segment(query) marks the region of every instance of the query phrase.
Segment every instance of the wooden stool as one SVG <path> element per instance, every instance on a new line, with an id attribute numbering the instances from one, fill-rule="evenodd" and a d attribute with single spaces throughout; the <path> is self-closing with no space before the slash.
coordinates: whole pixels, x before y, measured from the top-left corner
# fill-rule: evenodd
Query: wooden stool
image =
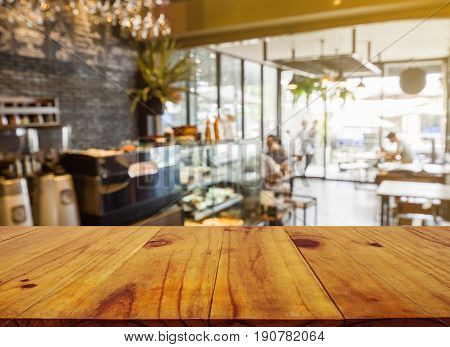
<path id="1" fill-rule="evenodd" d="M 315 207 L 315 215 L 314 224 L 317 225 L 318 219 L 318 211 L 317 198 L 315 197 L 310 196 L 292 195 L 287 199 L 287 203 L 291 204 L 293 206 L 294 214 L 294 225 L 296 225 L 296 219 L 295 212 L 298 208 L 303 210 L 303 225 L 305 226 L 308 224 L 306 223 L 307 217 L 307 209 L 311 207 Z"/>

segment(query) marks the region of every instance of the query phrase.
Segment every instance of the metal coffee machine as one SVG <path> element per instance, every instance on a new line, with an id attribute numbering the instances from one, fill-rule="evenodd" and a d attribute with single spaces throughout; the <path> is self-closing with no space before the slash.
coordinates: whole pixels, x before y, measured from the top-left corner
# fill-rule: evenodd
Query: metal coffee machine
<path id="1" fill-rule="evenodd" d="M 18 179 L 0 179 L 0 225 L 7 226 L 32 226 L 33 222 L 27 184 L 25 179 L 22 178 Z"/>
<path id="2" fill-rule="evenodd" d="M 179 168 L 180 150 L 179 146 L 165 146 L 139 150 L 129 153 L 113 150 L 95 150 L 73 151 L 67 153 L 62 160 L 62 164 L 67 172 L 72 174 L 76 193 L 79 204 L 81 221 L 83 225 L 126 225 L 151 216 L 166 207 L 177 202 L 181 197 L 182 193 L 179 178 Z"/>
<path id="3" fill-rule="evenodd" d="M 26 225 L 56 225 L 79 225 L 78 209 L 72 179 L 59 164 L 59 159 L 62 153 L 70 148 L 71 127 L 53 126 L 52 127 L 32 128 L 0 129 L 0 194 L 1 210 L 0 225 L 22 225 L 19 217 L 24 215 Z M 14 205 L 20 199 L 22 208 L 16 208 L 13 215 L 11 209 L 18 206 Z M 32 210 L 34 218 L 30 217 Z"/>
<path id="4" fill-rule="evenodd" d="M 51 173 L 33 178 L 33 191 L 32 195 L 33 207 L 33 216 L 35 225 L 48 226 L 75 226 L 80 224 L 77 202 L 71 175 L 65 174 L 55 175 Z"/>

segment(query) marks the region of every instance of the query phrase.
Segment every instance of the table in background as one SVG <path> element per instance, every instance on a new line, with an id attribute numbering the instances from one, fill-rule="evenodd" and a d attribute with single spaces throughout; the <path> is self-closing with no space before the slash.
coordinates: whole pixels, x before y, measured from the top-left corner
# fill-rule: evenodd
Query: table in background
<path id="1" fill-rule="evenodd" d="M 374 227 L 226 227 L 199 228 L 195 227 L 2 227 L 0 233 L 0 326 L 170 326 L 203 325 L 248 326 L 411 325 L 428 325 L 445 326 L 450 324 L 450 274 L 447 267 L 450 262 L 450 228 Z"/>
<path id="2" fill-rule="evenodd" d="M 438 183 L 409 182 L 397 181 L 392 181 L 386 180 L 380 184 L 376 191 L 377 195 L 381 197 L 381 204 L 380 221 L 381 225 L 389 225 L 390 213 L 390 197 L 422 198 L 432 200 L 450 201 L 450 185 L 446 185 Z"/>
<path id="3" fill-rule="evenodd" d="M 423 165 L 413 164 L 406 164 L 395 162 L 386 162 L 384 163 L 378 164 L 379 171 L 375 179 L 375 183 L 379 185 L 382 182 L 386 180 L 395 181 L 421 182 L 438 183 L 445 183 L 447 175 L 450 175 L 450 165 L 427 164 Z"/>

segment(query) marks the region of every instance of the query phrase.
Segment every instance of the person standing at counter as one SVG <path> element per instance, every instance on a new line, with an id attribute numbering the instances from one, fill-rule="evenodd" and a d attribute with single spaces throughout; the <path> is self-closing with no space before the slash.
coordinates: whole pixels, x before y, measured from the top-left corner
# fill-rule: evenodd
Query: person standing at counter
<path id="1" fill-rule="evenodd" d="M 305 149 L 306 157 L 305 167 L 305 171 L 311 163 L 313 159 L 316 149 L 316 145 L 317 129 L 318 121 L 314 120 L 311 127 L 308 132 L 307 141 L 307 148 Z"/>
<path id="2" fill-rule="evenodd" d="M 403 164 L 413 163 L 414 157 L 413 152 L 410 146 L 402 140 L 398 138 L 395 132 L 391 132 L 386 136 L 391 143 L 396 145 L 396 151 L 388 151 L 382 147 L 381 149 L 384 154 L 388 160 L 400 160 Z"/>
<path id="3" fill-rule="evenodd" d="M 293 140 L 294 146 L 293 152 L 296 159 L 296 163 L 300 163 L 305 157 L 303 169 L 304 174 L 311 163 L 314 156 L 315 150 L 315 140 L 317 133 L 317 121 L 314 121 L 310 129 L 308 129 L 308 123 L 306 120 L 302 120 L 301 125 L 301 129 L 296 135 Z"/>

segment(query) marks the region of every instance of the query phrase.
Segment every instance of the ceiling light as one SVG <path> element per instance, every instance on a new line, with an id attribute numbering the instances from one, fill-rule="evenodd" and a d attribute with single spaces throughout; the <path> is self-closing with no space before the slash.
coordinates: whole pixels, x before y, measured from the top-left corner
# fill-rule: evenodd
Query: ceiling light
<path id="1" fill-rule="evenodd" d="M 294 74 L 292 78 L 286 87 L 286 89 L 291 90 L 295 90 L 297 88 L 298 84 L 298 79 L 297 75 Z"/>
<path id="2" fill-rule="evenodd" d="M 18 0 L 8 0 L 5 2 L 0 0 L 0 3 L 4 2 L 8 10 L 8 21 L 11 23 L 24 20 L 32 25 L 40 26 L 47 22 L 55 22 L 59 13 L 63 11 L 72 16 L 78 16 L 80 13 L 87 14 L 91 23 L 116 26 L 120 28 L 122 32 L 141 40 L 151 39 L 156 37 L 169 35 L 172 32 L 170 26 L 164 14 L 158 10 L 156 14 L 156 8 L 169 4 L 167 0 L 138 0 L 134 1 L 120 0 L 72 0 L 68 1 L 62 0 L 32 0 L 28 1 Z"/>
<path id="3" fill-rule="evenodd" d="M 363 81 L 362 77 L 361 76 L 359 84 L 356 87 L 357 90 L 362 90 L 366 88 L 366 86 Z"/>

